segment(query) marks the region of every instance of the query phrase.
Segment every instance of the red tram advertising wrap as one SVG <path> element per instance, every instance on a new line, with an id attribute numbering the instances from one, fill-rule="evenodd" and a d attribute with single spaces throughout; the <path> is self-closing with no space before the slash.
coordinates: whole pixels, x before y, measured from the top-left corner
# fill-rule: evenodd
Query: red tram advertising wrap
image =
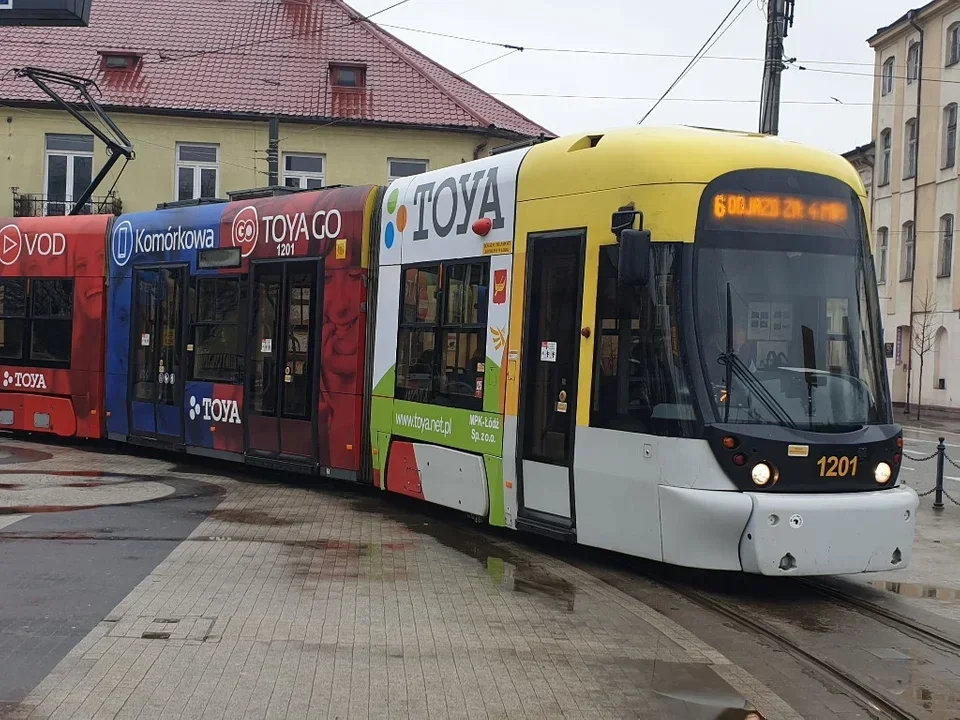
<path id="1" fill-rule="evenodd" d="M 112 215 L 21 219 L 0 222 L 0 428 L 97 439 L 103 436 L 105 285 L 105 241 Z"/>

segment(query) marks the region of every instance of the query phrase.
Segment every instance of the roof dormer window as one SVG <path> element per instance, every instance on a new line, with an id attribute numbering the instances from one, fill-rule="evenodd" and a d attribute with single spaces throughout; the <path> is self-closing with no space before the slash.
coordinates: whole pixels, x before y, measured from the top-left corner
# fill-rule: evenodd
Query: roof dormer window
<path id="1" fill-rule="evenodd" d="M 102 50 L 97 52 L 101 57 L 101 64 L 103 69 L 108 70 L 128 71 L 136 68 L 140 61 L 141 57 L 139 53 L 128 51 L 110 51 Z"/>
<path id="2" fill-rule="evenodd" d="M 366 67 L 362 65 L 352 64 L 331 64 L 331 83 L 334 87 L 341 88 L 361 89 L 365 87 L 365 75 Z"/>

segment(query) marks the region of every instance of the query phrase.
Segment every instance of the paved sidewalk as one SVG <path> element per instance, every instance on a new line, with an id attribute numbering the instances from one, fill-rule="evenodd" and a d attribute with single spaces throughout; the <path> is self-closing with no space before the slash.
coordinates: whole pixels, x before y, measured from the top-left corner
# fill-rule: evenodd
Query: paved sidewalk
<path id="1" fill-rule="evenodd" d="M 463 533 L 447 535 L 431 525 L 444 525 L 374 495 L 355 494 L 327 486 L 313 489 L 243 482 L 186 472 L 164 461 L 108 456 L 59 448 L 54 459 L 35 462 L 33 470 L 103 466 L 162 478 L 166 473 L 221 486 L 226 496 L 214 512 L 90 632 L 20 704 L 2 714 L 12 718 L 333 718 L 715 717 L 720 710 L 683 700 L 693 692 L 733 707 L 754 707 L 770 719 L 801 717 L 768 688 L 692 634 L 654 610 L 587 573 L 496 535 L 479 537 L 464 520 Z M 16 532 L 16 522 L 0 534 Z"/>

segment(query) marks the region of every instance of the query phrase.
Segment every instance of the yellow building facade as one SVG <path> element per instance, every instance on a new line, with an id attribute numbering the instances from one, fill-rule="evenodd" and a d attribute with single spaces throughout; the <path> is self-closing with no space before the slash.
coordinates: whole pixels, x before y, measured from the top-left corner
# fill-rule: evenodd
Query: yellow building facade
<path id="1" fill-rule="evenodd" d="M 177 199 L 177 169 L 191 163 L 178 161 L 178 145 L 197 145 L 216 149 L 216 197 L 225 198 L 230 192 L 267 186 L 269 177 L 267 154 L 269 134 L 267 121 L 216 119 L 112 113 L 111 117 L 130 140 L 136 156 L 121 173 L 122 160 L 94 193 L 99 201 L 114 184 L 123 212 L 147 211 Z M 490 151 L 508 141 L 475 133 L 378 127 L 356 127 L 321 124 L 281 123 L 279 131 L 279 185 L 297 173 L 286 169 L 288 156 L 319 159 L 322 172 L 322 185 L 386 184 L 403 162 L 435 169 L 489 155 Z M 48 149 L 48 136 L 91 135 L 64 111 L 5 107 L 0 112 L 3 124 L 0 139 L 0 174 L 4 186 L 0 192 L 0 217 L 14 216 L 14 194 L 30 197 L 46 196 L 49 156 L 57 154 L 57 149 Z M 93 147 L 93 174 L 108 160 L 105 144 L 96 141 Z M 44 207 L 39 203 L 26 203 L 37 215 Z"/>

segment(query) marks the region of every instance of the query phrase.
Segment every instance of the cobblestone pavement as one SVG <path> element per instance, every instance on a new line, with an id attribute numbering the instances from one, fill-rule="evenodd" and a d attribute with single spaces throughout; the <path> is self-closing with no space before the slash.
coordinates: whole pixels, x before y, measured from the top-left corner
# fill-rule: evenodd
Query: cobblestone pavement
<path id="1" fill-rule="evenodd" d="M 231 480 L 168 462 L 57 447 L 50 458 L 33 461 L 29 468 L 46 488 L 54 471 L 108 469 L 116 474 L 212 484 L 224 491 L 222 502 L 77 644 L 27 697 L 1 714 L 10 718 L 278 718 L 717 717 L 721 707 L 758 710 L 767 718 L 801 717 L 753 675 L 653 608 L 573 566 L 497 535 L 482 543 L 433 530 L 430 515 L 391 516 L 391 503 L 373 493 Z M 29 520 L 0 527 L 2 539 L 28 534 Z M 7 448 L 34 447 L 7 440 Z"/>

